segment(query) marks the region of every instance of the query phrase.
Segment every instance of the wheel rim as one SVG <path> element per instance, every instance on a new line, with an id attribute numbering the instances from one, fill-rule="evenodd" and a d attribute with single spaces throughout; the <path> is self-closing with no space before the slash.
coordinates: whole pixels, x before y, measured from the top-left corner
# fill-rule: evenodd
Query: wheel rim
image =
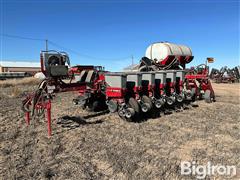
<path id="1" fill-rule="evenodd" d="M 157 100 L 155 103 L 156 108 L 161 108 L 164 103 L 162 100 Z"/>
<path id="2" fill-rule="evenodd" d="M 190 99 L 191 101 L 192 95 L 191 93 L 187 93 L 186 96 L 186 97 L 189 101 Z"/>
<path id="3" fill-rule="evenodd" d="M 127 119 L 131 118 L 131 112 L 128 110 L 126 110 L 126 115 L 125 113 L 126 118 L 129 118 Z"/>
<path id="4" fill-rule="evenodd" d="M 130 119 L 130 118 L 134 116 L 135 112 L 133 108 L 128 108 L 124 111 L 127 112 L 125 114 L 126 118 Z"/>
<path id="5" fill-rule="evenodd" d="M 147 103 L 143 103 L 141 106 L 142 111 L 144 112 L 148 112 L 150 107 L 151 106 Z"/>
<path id="6" fill-rule="evenodd" d="M 125 116 L 125 112 L 123 110 L 119 110 L 118 113 L 120 117 L 124 117 Z"/>
<path id="7" fill-rule="evenodd" d="M 183 102 L 183 96 L 182 95 L 178 95 L 177 100 L 179 102 Z"/>
<path id="8" fill-rule="evenodd" d="M 167 104 L 169 105 L 173 105 L 174 101 L 172 97 L 169 97 L 167 100 Z"/>

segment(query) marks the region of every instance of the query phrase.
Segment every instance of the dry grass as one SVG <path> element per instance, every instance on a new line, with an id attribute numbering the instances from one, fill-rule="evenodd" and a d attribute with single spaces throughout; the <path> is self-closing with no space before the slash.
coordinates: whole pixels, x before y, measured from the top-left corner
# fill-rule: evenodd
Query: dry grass
<path id="1" fill-rule="evenodd" d="M 98 116 L 93 116 L 88 112 L 82 110 L 72 104 L 71 99 L 78 95 L 70 92 L 69 93 L 58 94 L 53 103 L 52 115 L 53 119 L 53 137 L 47 138 L 47 127 L 43 117 L 37 118 L 31 121 L 30 127 L 26 127 L 24 120 L 24 115 L 20 110 L 21 99 L 19 97 L 15 98 L 8 98 L 0 92 L 1 103 L 0 114 L 0 161 L 2 168 L 0 168 L 0 177 L 3 179 L 195 179 L 195 176 L 181 176 L 179 169 L 179 165 L 181 161 L 194 161 L 201 165 L 205 165 L 209 161 L 215 165 L 219 164 L 226 165 L 235 165 L 239 168 L 237 172 L 240 172 L 240 114 L 239 110 L 240 106 L 239 95 L 240 84 L 214 84 L 214 88 L 217 96 L 217 102 L 209 104 L 200 101 L 198 107 L 158 118 L 152 119 L 139 123 L 131 123 L 123 121 L 115 114 L 102 114 Z M 65 124 L 56 124 L 56 118 L 64 118 Z M 222 177 L 216 176 L 207 177 L 206 179 L 227 179 L 228 177 Z M 29 91 L 30 86 L 18 86 L 21 90 L 25 90 Z M 12 87 L 7 88 L 2 88 L 5 95 L 7 91 L 11 92 Z M 240 179 L 240 173 L 234 179 Z"/>
<path id="2" fill-rule="evenodd" d="M 11 89 L 11 93 L 10 97 L 17 97 L 22 93 L 21 89 L 20 89 L 16 86 L 15 86 Z"/>
<path id="3" fill-rule="evenodd" d="M 38 84 L 40 80 L 37 79 L 33 77 L 25 77 L 27 78 L 19 79 L 15 79 L 0 81 L 0 87 L 4 88 L 8 87 L 12 87 L 20 85 L 34 85 Z"/>

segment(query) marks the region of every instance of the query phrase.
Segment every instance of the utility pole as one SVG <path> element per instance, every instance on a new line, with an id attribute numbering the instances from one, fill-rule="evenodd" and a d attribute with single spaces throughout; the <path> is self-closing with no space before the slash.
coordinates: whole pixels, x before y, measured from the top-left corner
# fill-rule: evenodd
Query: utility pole
<path id="1" fill-rule="evenodd" d="M 134 64 L 134 59 L 132 54 L 132 67 Z"/>
<path id="2" fill-rule="evenodd" d="M 48 39 L 46 39 L 45 41 L 46 45 L 45 43 L 46 47 L 46 51 L 48 51 Z"/>

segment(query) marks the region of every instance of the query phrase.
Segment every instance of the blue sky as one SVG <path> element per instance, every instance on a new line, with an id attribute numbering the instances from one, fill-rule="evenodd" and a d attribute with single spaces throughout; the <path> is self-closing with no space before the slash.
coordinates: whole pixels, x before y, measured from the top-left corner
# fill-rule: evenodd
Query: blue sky
<path id="1" fill-rule="evenodd" d="M 131 57 L 133 54 L 135 64 L 143 56 L 148 45 L 154 42 L 161 41 L 167 41 L 179 44 L 184 44 L 190 46 L 195 57 L 193 61 L 190 65 L 195 65 L 205 62 L 206 57 L 214 57 L 217 61 L 210 66 L 218 68 L 225 65 L 232 67 L 240 64 L 239 51 L 239 1 L 226 0 L 212 1 L 208 0 L 188 1 L 175 1 L 171 0 L 159 1 L 125 1 L 121 0 L 115 1 L 80 1 L 67 0 L 57 1 L 52 0 L 48 1 L 44 0 L 40 1 L 22 0 L 23 1 L 11 0 L 0 0 L 1 4 L 1 34 L 6 34 L 41 39 L 48 39 L 66 48 L 65 49 L 53 46 L 53 44 L 49 44 L 49 49 L 64 50 L 70 54 L 72 64 L 86 64 L 103 65 L 109 70 L 114 71 L 118 71 L 131 63 Z M 44 41 L 27 40 L 5 37 L 0 35 L 1 41 L 1 59 L 6 60 L 33 60 L 38 61 L 40 50 L 44 49 L 45 45 Z"/>

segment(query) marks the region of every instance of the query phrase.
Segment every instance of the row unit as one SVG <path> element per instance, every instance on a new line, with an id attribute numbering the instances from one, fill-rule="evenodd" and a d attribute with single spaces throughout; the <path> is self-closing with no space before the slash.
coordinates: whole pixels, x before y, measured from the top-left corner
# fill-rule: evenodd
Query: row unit
<path id="1" fill-rule="evenodd" d="M 168 82 L 175 83 L 177 82 L 182 83 L 185 79 L 185 77 L 186 71 L 182 70 L 167 70 L 163 71 L 153 71 L 149 72 L 123 73 L 115 72 L 117 73 L 106 73 L 105 76 L 105 80 L 108 86 L 112 87 L 113 88 L 119 88 L 123 89 L 127 88 L 128 84 L 132 84 L 132 86 L 137 87 L 141 87 L 145 85 L 152 86 L 153 86 L 157 83 L 158 84 L 165 84 Z"/>

